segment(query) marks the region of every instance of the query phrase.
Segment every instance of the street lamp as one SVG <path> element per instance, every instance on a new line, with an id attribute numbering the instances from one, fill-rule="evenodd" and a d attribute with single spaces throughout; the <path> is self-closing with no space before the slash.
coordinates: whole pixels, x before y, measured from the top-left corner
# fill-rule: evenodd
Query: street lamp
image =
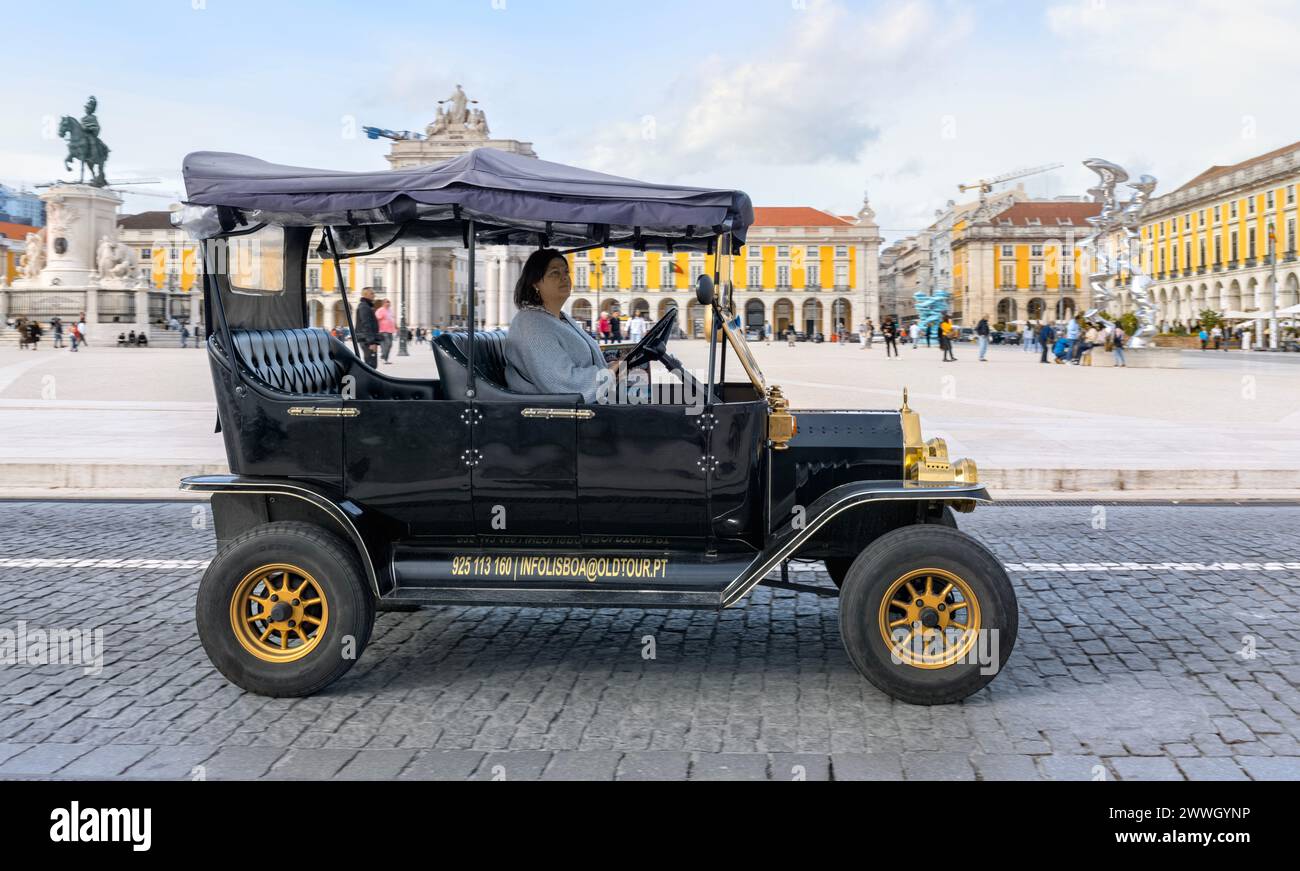
<path id="1" fill-rule="evenodd" d="M 1280 343 L 1278 319 L 1279 288 L 1278 283 L 1275 223 L 1270 222 L 1268 226 L 1268 236 L 1270 252 L 1272 283 L 1270 326 L 1270 349 L 1276 351 L 1280 349 Z"/>
<path id="2" fill-rule="evenodd" d="M 399 248 L 400 264 L 399 272 L 400 292 L 399 324 L 398 337 L 398 356 L 410 356 L 407 344 L 408 294 L 407 271 L 407 263 L 405 247 Z"/>

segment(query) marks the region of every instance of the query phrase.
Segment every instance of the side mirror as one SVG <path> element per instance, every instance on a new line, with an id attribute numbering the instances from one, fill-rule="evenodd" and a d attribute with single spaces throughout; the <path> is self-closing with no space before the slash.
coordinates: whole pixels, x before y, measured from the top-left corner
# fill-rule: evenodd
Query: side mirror
<path id="1" fill-rule="evenodd" d="M 701 274 L 697 280 L 696 294 L 699 304 L 707 306 L 712 304 L 714 297 L 714 284 L 711 277 L 706 274 Z"/>

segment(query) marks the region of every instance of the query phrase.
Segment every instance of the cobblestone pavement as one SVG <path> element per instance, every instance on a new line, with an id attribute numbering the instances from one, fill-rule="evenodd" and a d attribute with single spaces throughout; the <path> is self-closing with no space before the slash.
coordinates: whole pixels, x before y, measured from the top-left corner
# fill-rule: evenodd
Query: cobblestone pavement
<path id="1" fill-rule="evenodd" d="M 103 671 L 88 675 L 82 665 L 0 664 L 0 777 L 271 778 L 1066 779 L 1300 779 L 1300 634 L 1294 608 L 1300 594 L 1300 506 L 993 506 L 960 520 L 1011 566 L 1022 609 L 1020 639 L 1010 664 L 988 689 L 958 705 L 923 709 L 894 702 L 858 676 L 841 648 L 835 599 L 761 588 L 743 606 L 723 613 L 454 607 L 380 615 L 370 647 L 346 678 L 313 699 L 275 700 L 245 694 L 226 683 L 206 661 L 192 625 L 195 587 L 214 546 L 211 528 L 194 528 L 205 507 L 178 503 L 0 503 L 0 631 L 83 628 L 104 630 Z M 654 636 L 657 658 L 642 659 L 642 638 Z"/>

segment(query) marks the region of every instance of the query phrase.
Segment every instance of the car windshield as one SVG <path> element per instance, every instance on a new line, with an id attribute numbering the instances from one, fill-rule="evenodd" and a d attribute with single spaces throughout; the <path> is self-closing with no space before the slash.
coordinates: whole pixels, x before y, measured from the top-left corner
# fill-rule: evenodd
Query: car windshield
<path id="1" fill-rule="evenodd" d="M 724 332 L 730 345 L 733 349 L 754 386 L 761 394 L 766 395 L 765 380 L 749 347 L 744 335 L 739 314 L 733 314 L 724 321 Z"/>

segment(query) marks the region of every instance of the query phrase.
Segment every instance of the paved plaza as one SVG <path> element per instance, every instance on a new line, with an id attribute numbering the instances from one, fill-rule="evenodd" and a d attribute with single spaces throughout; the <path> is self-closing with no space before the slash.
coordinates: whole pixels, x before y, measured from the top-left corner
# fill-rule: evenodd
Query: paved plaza
<path id="1" fill-rule="evenodd" d="M 957 363 L 941 364 L 938 348 L 903 348 L 901 358 L 887 359 L 882 344 L 863 352 L 855 345 L 798 343 L 793 349 L 780 342 L 753 348 L 768 381 L 782 385 L 794 408 L 897 408 L 905 385 L 929 435 L 945 436 L 952 455 L 975 458 L 985 479 L 999 492 L 1179 490 L 1186 496 L 1266 491 L 1275 496 L 1300 493 L 1300 471 L 1295 460 L 1300 431 L 1300 355 L 1183 352 L 1183 369 L 1113 369 L 1100 353 L 1097 367 L 1040 365 L 1036 355 L 1010 347 L 992 346 L 987 363 L 978 363 L 974 344 L 956 345 Z M 161 496 L 183 475 L 226 470 L 221 437 L 214 432 L 215 408 L 206 353 L 196 350 L 91 348 L 81 352 L 0 350 L 0 491 L 14 497 L 49 487 L 83 489 L 108 495 L 117 490 L 151 489 Z M 411 355 L 381 369 L 402 377 L 436 377 L 428 344 L 412 346 Z M 705 366 L 706 344 L 681 340 L 670 347 L 688 367 Z"/>
<path id="2" fill-rule="evenodd" d="M 727 612 L 448 607 L 379 615 L 371 646 L 348 675 L 312 699 L 270 699 L 244 694 L 217 675 L 198 645 L 193 622 L 196 583 L 215 546 L 204 506 L 178 503 L 0 502 L 0 630 L 103 629 L 102 668 L 26 663 L 0 666 L 0 778 L 166 778 L 799 779 L 1300 779 L 1300 645 L 1293 604 L 1300 591 L 1300 506 L 1202 506 L 1000 505 L 961 518 L 961 524 L 1008 563 L 1020 602 L 1021 636 L 1007 669 L 988 688 L 957 705 L 921 709 L 892 701 L 857 675 L 841 647 L 835 599 L 764 588 Z M 808 564 L 797 579 L 828 584 L 818 564 Z M 642 658 L 647 635 L 655 640 L 655 659 Z"/>

